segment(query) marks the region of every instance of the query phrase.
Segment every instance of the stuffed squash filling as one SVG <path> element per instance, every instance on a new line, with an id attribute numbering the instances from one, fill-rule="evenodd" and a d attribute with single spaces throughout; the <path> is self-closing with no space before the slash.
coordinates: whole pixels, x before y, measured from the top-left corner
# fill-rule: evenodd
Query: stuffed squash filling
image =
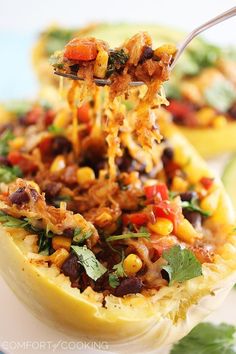
<path id="1" fill-rule="evenodd" d="M 0 179 L 0 221 L 4 227 L 14 229 L 21 228 L 25 230 L 23 238 L 28 250 L 27 256 L 31 262 L 49 267 L 56 266 L 71 282 L 71 286 L 79 289 L 83 292 L 88 287 L 105 295 L 112 294 L 118 297 L 134 293 L 148 294 L 157 291 L 161 288 L 178 282 L 182 282 L 202 274 L 202 264 L 214 262 L 215 253 L 224 241 L 217 237 L 215 227 L 210 221 L 215 212 L 220 194 L 213 178 L 207 174 L 193 177 L 194 171 L 189 174 L 188 169 L 191 164 L 191 155 L 174 146 L 165 135 L 161 143 L 153 146 L 155 165 L 150 172 L 146 172 L 145 159 L 134 158 L 143 151 L 133 137 L 124 131 L 121 140 L 120 147 L 122 154 L 115 159 L 116 167 L 116 176 L 109 176 L 109 146 L 106 142 L 104 130 L 93 131 L 94 106 L 91 101 L 77 109 L 78 137 L 80 144 L 79 154 L 74 151 L 72 135 L 74 117 L 69 108 L 57 110 L 34 103 L 24 112 L 12 114 L 9 122 L 1 126 L 0 150 L 1 154 Z"/>

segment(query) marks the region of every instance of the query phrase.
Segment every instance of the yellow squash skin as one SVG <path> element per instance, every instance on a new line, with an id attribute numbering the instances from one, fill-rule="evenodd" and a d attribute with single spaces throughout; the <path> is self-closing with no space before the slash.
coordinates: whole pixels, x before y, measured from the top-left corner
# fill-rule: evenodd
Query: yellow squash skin
<path id="1" fill-rule="evenodd" d="M 197 150 L 204 158 L 211 158 L 220 154 L 227 152 L 236 151 L 236 122 L 230 122 L 223 127 L 219 128 L 193 128 L 181 127 L 179 128 L 182 133 L 187 139 Z"/>
<path id="2" fill-rule="evenodd" d="M 107 341 L 110 345 L 109 349 L 124 353 L 133 350 L 143 353 L 147 351 L 154 350 L 179 339 L 185 335 L 198 323 L 212 311 L 220 305 L 236 280 L 236 236 L 232 233 L 234 221 L 234 214 L 228 198 L 219 181 L 220 197 L 218 207 L 216 212 L 208 221 L 214 225 L 216 231 L 225 241 L 220 248 L 214 264 L 203 264 L 203 271 L 204 275 L 170 287 L 165 287 L 155 294 L 148 297 L 140 294 L 117 298 L 113 296 L 106 297 L 106 307 L 102 307 L 101 295 L 88 289 L 82 294 L 76 289 L 71 288 L 69 279 L 59 272 L 57 268 L 49 268 L 39 263 L 32 262 L 23 241 L 24 231 L 15 229 L 0 229 L 0 247 L 1 251 L 0 264 L 0 270 L 6 282 L 36 317 L 61 331 L 65 332 L 74 338 Z M 186 174 L 190 176 L 193 183 L 203 176 L 208 176 L 212 175 L 205 164 L 196 152 L 174 128 L 165 123 L 161 125 L 162 131 L 174 147 L 181 150 L 191 157 L 189 164 L 184 167 Z"/>

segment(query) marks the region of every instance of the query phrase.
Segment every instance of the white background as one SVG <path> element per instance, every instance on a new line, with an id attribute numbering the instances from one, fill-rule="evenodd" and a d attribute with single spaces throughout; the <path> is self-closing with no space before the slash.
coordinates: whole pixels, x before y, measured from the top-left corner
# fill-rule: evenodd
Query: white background
<path id="1" fill-rule="evenodd" d="M 37 94 L 38 88 L 37 82 L 31 67 L 31 49 L 37 38 L 39 32 L 52 23 L 57 23 L 66 26 L 78 27 L 88 23 L 105 21 L 110 22 L 156 23 L 165 24 L 189 31 L 218 14 L 236 5 L 236 0 L 147 0 L 25 0 L 0 0 L 0 48 L 1 52 L 0 59 L 1 76 L 0 81 L 0 101 L 33 97 Z M 231 19 L 208 31 L 204 36 L 213 42 L 219 44 L 228 45 L 236 43 L 235 19 Z"/>
<path id="2" fill-rule="evenodd" d="M 76 26 L 84 24 L 91 21 L 146 22 L 159 23 L 172 25 L 186 29 L 191 29 L 212 17 L 225 10 L 236 5 L 236 0 L 166 0 L 63 0 L 0 0 L 0 29 L 28 31 L 42 30 L 42 27 L 54 21 L 64 25 Z M 210 30 L 206 36 L 217 43 L 231 43 L 235 42 L 235 24 L 234 20 L 230 20 L 222 25 Z"/>

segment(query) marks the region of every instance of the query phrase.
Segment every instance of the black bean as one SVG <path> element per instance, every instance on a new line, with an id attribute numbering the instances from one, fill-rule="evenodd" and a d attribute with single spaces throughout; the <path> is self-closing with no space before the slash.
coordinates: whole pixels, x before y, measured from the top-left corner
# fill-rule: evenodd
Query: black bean
<path id="1" fill-rule="evenodd" d="M 10 162 L 8 161 L 7 157 L 3 156 L 0 156 L 0 165 L 9 166 L 11 166 Z"/>
<path id="2" fill-rule="evenodd" d="M 14 204 L 20 205 L 23 204 L 28 203 L 30 200 L 28 193 L 25 190 L 25 188 L 20 188 L 17 190 L 9 196 L 10 201 Z"/>
<path id="3" fill-rule="evenodd" d="M 64 228 L 63 235 L 64 236 L 69 238 L 73 238 L 74 234 L 74 229 L 72 228 L 66 228 L 65 230 Z"/>
<path id="4" fill-rule="evenodd" d="M 77 73 L 79 69 L 79 65 L 77 64 L 73 64 L 75 65 L 70 66 L 70 69 L 71 73 L 76 74 L 77 74 Z"/>
<path id="5" fill-rule="evenodd" d="M 141 280 L 137 277 L 129 277 L 131 278 L 124 279 L 120 284 L 115 290 L 115 296 L 121 297 L 128 294 L 133 294 L 140 293 L 140 292 L 142 289 L 143 285 Z"/>
<path id="6" fill-rule="evenodd" d="M 55 251 L 56 250 L 52 247 L 49 247 L 49 255 L 53 254 Z"/>
<path id="7" fill-rule="evenodd" d="M 163 158 L 170 161 L 173 159 L 174 155 L 174 151 L 171 147 L 168 147 L 164 148 L 162 155 L 162 159 Z"/>
<path id="8" fill-rule="evenodd" d="M 27 116 L 26 115 L 23 115 L 19 116 L 18 120 L 19 124 L 23 126 L 27 126 L 28 125 L 27 122 Z"/>
<path id="9" fill-rule="evenodd" d="M 55 155 L 66 153 L 69 153 L 72 149 L 72 145 L 71 143 L 66 137 L 62 136 L 56 136 L 53 141 L 52 146 L 52 154 Z"/>
<path id="10" fill-rule="evenodd" d="M 162 269 L 161 272 L 162 278 L 168 281 L 169 283 L 170 278 L 168 272 L 164 269 Z"/>
<path id="11" fill-rule="evenodd" d="M 183 210 L 183 214 L 188 221 L 193 225 L 193 227 L 197 229 L 201 227 L 202 223 L 202 217 L 200 213 L 196 211 L 191 211 L 184 209 Z"/>
<path id="12" fill-rule="evenodd" d="M 182 201 L 186 201 L 191 202 L 191 200 L 196 198 L 197 197 L 197 193 L 194 191 L 188 191 L 183 193 L 182 194 L 181 192 L 180 197 Z"/>
<path id="13" fill-rule="evenodd" d="M 79 276 L 81 272 L 81 267 L 79 263 L 78 264 L 78 259 L 76 255 L 72 253 L 69 257 L 63 264 L 61 268 L 62 273 L 66 276 L 70 276 L 69 277 L 72 283 L 73 282 L 78 279 Z"/>
<path id="14" fill-rule="evenodd" d="M 234 104 L 233 105 L 229 110 L 228 112 L 231 118 L 235 120 L 236 120 L 236 103 Z"/>
<path id="15" fill-rule="evenodd" d="M 143 52 L 140 58 L 139 62 L 140 64 L 144 63 L 147 59 L 151 59 L 153 56 L 154 52 L 152 48 L 148 46 L 145 46 L 143 50 Z"/>
<path id="16" fill-rule="evenodd" d="M 56 197 L 59 193 L 62 187 L 62 184 L 57 182 L 49 182 L 44 186 L 43 190 L 45 193 L 46 199 L 49 200 L 50 200 Z"/>

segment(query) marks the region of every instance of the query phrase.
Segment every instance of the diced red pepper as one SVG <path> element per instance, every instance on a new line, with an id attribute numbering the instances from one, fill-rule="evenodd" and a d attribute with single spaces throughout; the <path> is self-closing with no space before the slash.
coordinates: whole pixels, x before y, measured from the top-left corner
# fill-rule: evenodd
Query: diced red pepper
<path id="1" fill-rule="evenodd" d="M 55 116 L 55 112 L 51 109 L 50 109 L 45 112 L 44 122 L 45 120 L 45 125 L 48 126 L 52 124 L 54 120 Z"/>
<path id="2" fill-rule="evenodd" d="M 203 187 L 208 190 L 209 189 L 210 189 L 213 183 L 214 179 L 215 178 L 203 177 L 200 179 L 200 183 L 204 186 Z"/>
<path id="3" fill-rule="evenodd" d="M 50 154 L 50 153 L 52 146 L 53 139 L 52 137 L 48 137 L 44 139 L 38 144 L 40 145 L 38 145 L 42 156 L 44 157 Z"/>
<path id="4" fill-rule="evenodd" d="M 165 183 L 158 183 L 158 184 L 150 186 L 148 186 L 144 187 L 145 194 L 147 199 L 152 200 L 156 197 L 160 200 L 168 200 L 168 189 Z"/>
<path id="5" fill-rule="evenodd" d="M 164 243 L 160 242 L 160 238 L 156 243 L 155 240 L 152 240 L 152 235 L 151 237 L 152 247 L 153 247 L 156 252 L 156 253 L 159 259 L 162 256 L 163 252 L 168 250 L 173 247 L 174 244 L 170 242 L 168 242 Z"/>
<path id="6" fill-rule="evenodd" d="M 37 168 L 37 165 L 31 160 L 24 156 L 18 151 L 13 151 L 8 154 L 8 161 L 13 165 L 17 165 L 21 169 L 23 173 L 31 173 L 36 172 Z"/>
<path id="7" fill-rule="evenodd" d="M 124 225 L 129 225 L 127 224 L 131 223 L 135 225 L 140 226 L 144 225 L 148 223 L 149 219 L 147 214 L 143 213 L 139 212 L 141 213 L 125 214 L 123 215 L 122 220 Z"/>
<path id="8" fill-rule="evenodd" d="M 42 115 L 42 108 L 40 107 L 34 107 L 31 111 L 27 113 L 26 118 L 26 122 L 29 126 L 30 125 L 36 124 L 38 120 L 39 120 Z"/>
<path id="9" fill-rule="evenodd" d="M 166 107 L 169 112 L 172 113 L 173 116 L 180 118 L 185 118 L 188 114 L 192 112 L 193 110 L 192 106 L 186 102 L 184 102 L 176 100 L 172 99 L 174 100 L 171 100 L 169 106 Z"/>
<path id="10" fill-rule="evenodd" d="M 179 219 L 179 218 L 181 214 L 181 207 L 172 202 L 165 200 L 162 201 L 155 205 L 153 205 L 153 210 L 155 217 L 160 217 L 165 218 L 169 220 L 173 223 L 174 227 L 174 231 Z"/>
<path id="11" fill-rule="evenodd" d="M 69 42 L 66 46 L 65 48 L 64 57 L 70 60 L 87 61 L 93 60 L 96 58 L 97 54 L 97 49 L 96 44 L 93 39 L 85 38 L 75 38 Z"/>
<path id="12" fill-rule="evenodd" d="M 90 105 L 89 102 L 87 102 L 80 107 L 78 107 L 77 112 L 78 120 L 82 123 L 88 123 L 90 119 L 89 114 Z"/>

